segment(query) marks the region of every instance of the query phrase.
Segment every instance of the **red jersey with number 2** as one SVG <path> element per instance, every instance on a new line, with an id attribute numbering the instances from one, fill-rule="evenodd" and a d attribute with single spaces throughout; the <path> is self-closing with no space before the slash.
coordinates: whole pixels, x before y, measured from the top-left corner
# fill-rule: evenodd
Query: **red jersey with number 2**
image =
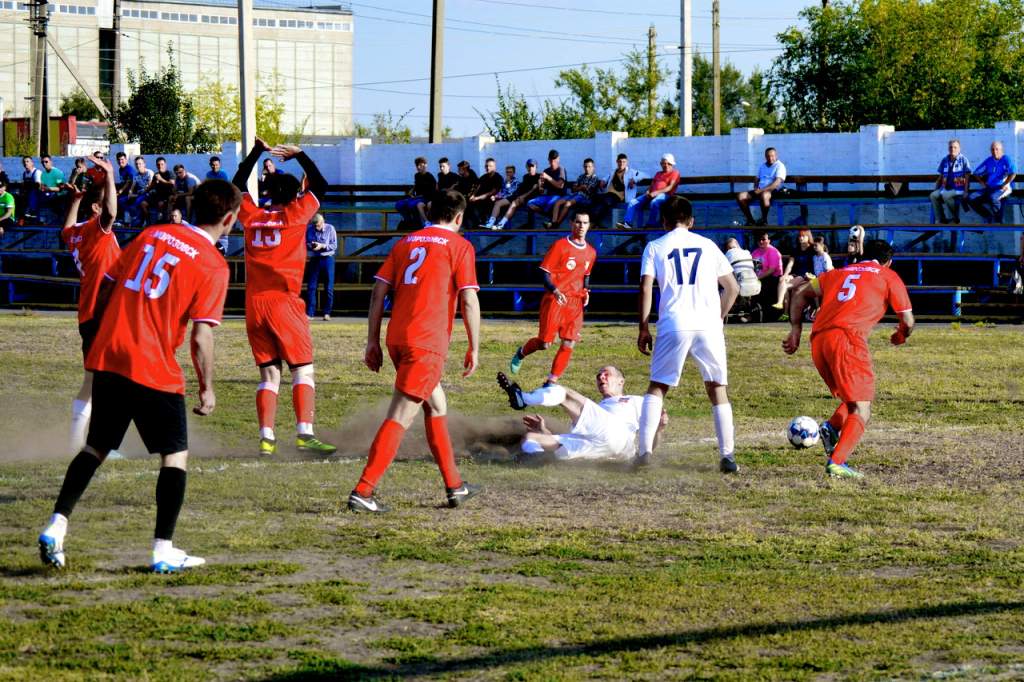
<path id="1" fill-rule="evenodd" d="M 405 237 L 395 244 L 385 262 L 376 275 L 377 279 L 391 285 L 393 292 L 393 303 L 391 319 L 387 332 L 387 345 L 414 347 L 445 355 L 449 347 L 457 299 L 462 289 L 479 289 L 476 276 L 475 252 L 470 242 L 452 230 L 434 226 L 428 226 Z"/>
<path id="2" fill-rule="evenodd" d="M 72 254 L 76 266 L 80 274 L 80 291 L 78 313 L 78 323 L 85 323 L 93 317 L 96 298 L 99 288 L 104 276 L 120 255 L 120 248 L 113 231 L 105 232 L 100 228 L 100 216 L 94 216 L 85 221 L 63 229 L 61 234 L 63 241 Z"/>
<path id="3" fill-rule="evenodd" d="M 246 278 L 246 296 L 270 293 L 282 293 L 298 296 L 301 289 L 307 254 L 305 238 L 308 224 L 321 205 L 311 192 L 305 192 L 284 207 L 270 206 L 260 208 L 247 193 L 243 193 L 239 220 L 244 226 Z"/>
<path id="4" fill-rule="evenodd" d="M 567 237 L 555 242 L 547 252 L 540 266 L 543 271 L 549 273 L 551 280 L 562 293 L 568 296 L 584 297 L 584 278 L 590 275 L 596 259 L 596 250 L 587 242 L 582 247 Z"/>
<path id="5" fill-rule="evenodd" d="M 883 267 L 872 261 L 854 264 L 824 273 L 816 279 L 815 289 L 820 292 L 822 302 L 812 327 L 812 334 L 838 328 L 855 332 L 866 338 L 890 306 L 897 313 L 911 311 L 911 304 L 906 287 L 900 278 L 891 268 Z"/>

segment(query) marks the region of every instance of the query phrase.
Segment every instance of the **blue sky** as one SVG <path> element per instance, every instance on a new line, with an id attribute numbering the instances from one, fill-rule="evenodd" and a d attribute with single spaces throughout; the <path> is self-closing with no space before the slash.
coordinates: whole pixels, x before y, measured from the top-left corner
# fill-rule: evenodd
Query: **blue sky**
<path id="1" fill-rule="evenodd" d="M 457 136 L 480 133 L 483 124 L 473 109 L 486 110 L 495 106 L 495 73 L 534 102 L 564 94 L 552 85 L 558 68 L 537 68 L 585 63 L 609 67 L 633 46 L 646 47 L 648 25 L 656 26 L 662 62 L 678 71 L 679 0 L 447 0 L 444 120 Z M 375 112 L 391 111 L 396 117 L 408 111 L 406 121 L 417 135 L 425 133 L 428 111 L 432 0 L 353 0 L 350 5 L 356 18 L 354 73 L 354 110 L 356 121 L 368 122 Z M 768 3 L 745 0 L 721 1 L 721 40 L 723 56 L 747 74 L 756 66 L 766 69 L 778 51 L 775 34 L 799 22 L 797 14 L 808 3 L 795 0 L 778 0 Z M 693 5 L 693 40 L 698 51 L 711 54 L 711 0 L 696 0 Z"/>

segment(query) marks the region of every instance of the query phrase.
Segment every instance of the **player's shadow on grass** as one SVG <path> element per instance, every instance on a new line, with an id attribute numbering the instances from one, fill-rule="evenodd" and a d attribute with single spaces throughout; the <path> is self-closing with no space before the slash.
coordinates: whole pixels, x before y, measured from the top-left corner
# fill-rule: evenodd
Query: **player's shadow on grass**
<path id="1" fill-rule="evenodd" d="M 567 657 L 608 655 L 666 647 L 678 647 L 743 637 L 758 637 L 805 631 L 832 630 L 839 627 L 880 624 L 896 624 L 915 620 L 978 616 L 1024 610 L 1024 601 L 1002 602 L 984 601 L 980 602 L 961 602 L 902 609 L 877 611 L 805 620 L 715 627 L 681 632 L 605 639 L 586 644 L 555 646 L 538 646 L 496 650 L 480 655 L 437 661 L 422 661 L 392 666 L 360 666 L 341 660 L 320 659 L 306 666 L 267 678 L 275 682 L 312 679 L 357 680 L 392 679 L 396 677 L 469 673 L 494 667 L 536 662 Z"/>

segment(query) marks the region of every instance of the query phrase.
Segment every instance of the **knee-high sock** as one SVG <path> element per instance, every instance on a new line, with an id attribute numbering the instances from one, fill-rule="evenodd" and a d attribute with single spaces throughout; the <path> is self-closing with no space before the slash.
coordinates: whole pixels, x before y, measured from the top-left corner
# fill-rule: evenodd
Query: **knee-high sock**
<path id="1" fill-rule="evenodd" d="M 277 384 L 265 382 L 259 384 L 256 396 L 256 406 L 261 438 L 275 439 L 274 427 L 275 423 L 279 388 Z"/>
<path id="2" fill-rule="evenodd" d="M 315 385 L 313 377 L 313 369 L 311 364 L 292 370 L 293 388 L 293 407 L 295 412 L 297 433 L 301 434 L 312 435 L 315 409 Z"/>
<path id="3" fill-rule="evenodd" d="M 538 337 L 533 337 L 526 342 L 521 348 L 519 352 L 522 357 L 525 357 L 539 350 L 543 349 L 544 342 Z"/>
<path id="4" fill-rule="evenodd" d="M 156 487 L 156 500 L 157 510 L 154 536 L 156 540 L 172 540 L 177 520 L 183 503 L 186 485 L 187 472 L 181 468 L 164 466 L 160 470 Z"/>
<path id="5" fill-rule="evenodd" d="M 734 432 L 733 413 L 730 402 L 712 406 L 712 410 L 717 438 L 721 457 L 733 457 L 734 453 Z"/>
<path id="6" fill-rule="evenodd" d="M 74 399 L 72 405 L 72 412 L 70 432 L 70 449 L 72 453 L 78 453 L 84 448 L 91 414 L 91 400 L 82 400 Z"/>
<path id="7" fill-rule="evenodd" d="M 845 402 L 841 402 L 833 414 L 828 420 L 828 423 L 837 431 L 841 433 L 849 415 L 849 408 Z"/>
<path id="8" fill-rule="evenodd" d="M 381 478 L 394 459 L 406 429 L 394 420 L 386 419 L 379 429 L 371 446 L 367 464 L 355 489 L 356 494 L 368 498 L 373 492 Z"/>
<path id="9" fill-rule="evenodd" d="M 446 488 L 453 489 L 462 486 L 462 479 L 457 467 L 447 422 L 447 417 L 443 415 L 428 417 L 425 421 L 425 429 L 428 444 L 437 465 L 443 477 Z"/>
<path id="10" fill-rule="evenodd" d="M 861 438 L 864 432 L 866 427 L 865 423 L 859 414 L 850 414 L 847 419 L 840 435 L 840 438 L 831 458 L 834 463 L 839 464 L 844 464 Z"/>
<path id="11" fill-rule="evenodd" d="M 651 394 L 645 394 L 643 399 L 639 433 L 639 454 L 653 453 L 653 444 L 660 422 L 663 403 L 663 397 Z"/>
<path id="12" fill-rule="evenodd" d="M 90 453 L 82 451 L 73 459 L 68 468 L 60 491 L 53 510 L 55 514 L 60 514 L 65 517 L 70 517 L 72 511 L 89 484 L 96 470 L 101 464 L 100 460 Z"/>
<path id="13" fill-rule="evenodd" d="M 566 398 L 566 389 L 556 384 L 547 387 L 539 388 L 533 391 L 522 393 L 525 405 L 536 406 L 554 407 L 562 404 Z"/>
<path id="14" fill-rule="evenodd" d="M 563 345 L 557 351 L 552 363 L 549 379 L 557 380 L 563 375 L 569 364 L 574 348 Z"/>

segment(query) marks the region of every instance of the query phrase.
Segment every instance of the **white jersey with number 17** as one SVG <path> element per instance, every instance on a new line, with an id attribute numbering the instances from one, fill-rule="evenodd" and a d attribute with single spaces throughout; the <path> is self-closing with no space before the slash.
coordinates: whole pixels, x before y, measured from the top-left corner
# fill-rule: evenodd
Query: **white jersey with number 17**
<path id="1" fill-rule="evenodd" d="M 648 244 L 643 252 L 641 276 L 654 276 L 660 290 L 660 299 L 657 327 L 659 333 L 670 331 L 706 331 L 722 328 L 721 309 L 718 278 L 732 273 L 732 268 L 726 257 L 714 242 L 685 228 L 677 228 Z"/>

